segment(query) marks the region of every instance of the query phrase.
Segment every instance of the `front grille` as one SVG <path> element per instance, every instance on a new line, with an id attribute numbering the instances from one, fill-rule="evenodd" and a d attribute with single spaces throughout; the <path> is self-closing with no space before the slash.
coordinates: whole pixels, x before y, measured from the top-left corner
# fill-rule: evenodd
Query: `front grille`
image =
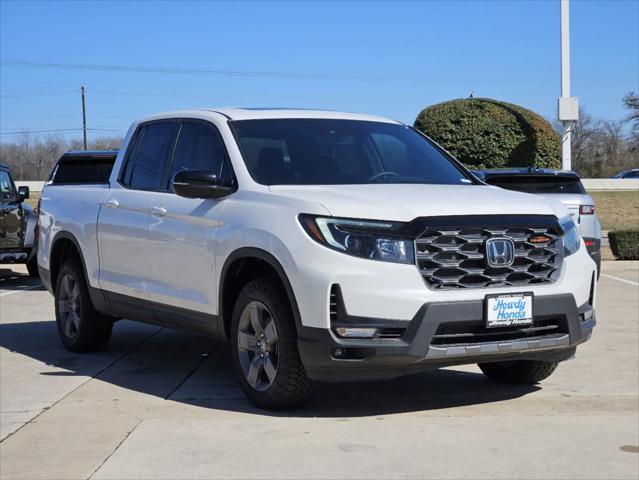
<path id="1" fill-rule="evenodd" d="M 536 319 L 532 325 L 524 327 L 509 327 L 487 328 L 484 321 L 444 323 L 440 325 L 430 344 L 438 346 L 459 345 L 468 345 L 491 342 L 523 340 L 528 340 L 546 337 L 552 335 L 568 333 L 568 327 L 564 318 L 547 318 L 543 319 Z"/>
<path id="2" fill-rule="evenodd" d="M 494 227 L 428 227 L 415 242 L 416 264 L 426 283 L 431 289 L 448 289 L 511 286 L 521 286 L 554 282 L 558 273 L 562 259 L 562 244 L 561 233 L 556 225 L 545 227 L 510 227 L 506 226 Z M 497 268 L 489 266 L 486 260 L 485 245 L 489 238 L 507 237 L 513 240 L 515 247 L 515 260 L 511 266 Z M 536 236 L 538 240 L 544 236 L 547 240 L 537 243 L 530 242 Z"/>

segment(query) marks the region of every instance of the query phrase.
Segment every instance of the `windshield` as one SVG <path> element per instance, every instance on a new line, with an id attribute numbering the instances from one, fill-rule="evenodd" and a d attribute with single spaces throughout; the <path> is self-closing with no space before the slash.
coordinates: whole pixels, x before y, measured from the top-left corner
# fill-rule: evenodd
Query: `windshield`
<path id="1" fill-rule="evenodd" d="M 269 119 L 230 122 L 242 151 L 245 162 L 252 177 L 259 183 L 266 185 L 317 185 L 395 183 L 461 184 L 473 184 L 472 180 L 427 139 L 405 125 L 364 121 L 325 119 Z"/>
<path id="2" fill-rule="evenodd" d="M 487 177 L 485 182 L 505 189 L 536 194 L 585 194 L 585 190 L 579 179 L 575 177 L 516 175 L 507 176 L 503 176 Z"/>

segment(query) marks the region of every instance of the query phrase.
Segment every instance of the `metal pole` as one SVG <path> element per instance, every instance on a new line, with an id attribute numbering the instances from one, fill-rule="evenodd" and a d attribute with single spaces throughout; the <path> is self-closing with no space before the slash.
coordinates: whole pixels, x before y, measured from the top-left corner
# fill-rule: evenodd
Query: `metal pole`
<path id="1" fill-rule="evenodd" d="M 84 151 L 88 150 L 87 149 L 87 137 L 86 114 L 85 91 L 84 86 L 81 86 L 82 107 L 83 129 L 83 141 Z"/>
<path id="2" fill-rule="evenodd" d="M 561 97 L 566 98 L 570 97 L 570 45 L 569 22 L 569 0 L 560 0 L 561 18 Z M 567 170 L 571 170 L 571 137 L 573 122 L 563 120 L 564 132 L 562 138 L 562 169 Z"/>

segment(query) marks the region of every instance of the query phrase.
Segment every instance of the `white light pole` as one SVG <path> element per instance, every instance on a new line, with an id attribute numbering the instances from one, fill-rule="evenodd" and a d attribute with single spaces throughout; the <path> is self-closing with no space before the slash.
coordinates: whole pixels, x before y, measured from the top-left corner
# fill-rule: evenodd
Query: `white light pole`
<path id="1" fill-rule="evenodd" d="M 561 96 L 558 100 L 558 119 L 562 122 L 564 130 L 562 137 L 562 169 L 567 170 L 571 170 L 571 136 L 573 124 L 578 120 L 579 111 L 578 102 L 578 97 L 570 97 L 570 45 L 569 22 L 569 0 L 560 0 L 561 44 Z"/>

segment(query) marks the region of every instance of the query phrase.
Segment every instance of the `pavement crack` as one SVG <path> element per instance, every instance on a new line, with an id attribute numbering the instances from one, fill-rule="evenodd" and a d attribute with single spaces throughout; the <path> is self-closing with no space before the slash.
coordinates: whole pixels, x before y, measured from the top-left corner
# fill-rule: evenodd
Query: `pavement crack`
<path id="1" fill-rule="evenodd" d="M 203 355 L 199 362 L 195 365 L 181 381 L 163 398 L 166 400 L 170 398 L 199 368 L 213 353 L 220 344 L 220 342 L 217 342 L 206 355 Z"/>
<path id="2" fill-rule="evenodd" d="M 129 437 L 141 424 L 143 420 L 138 420 L 138 423 L 130 430 L 126 433 L 122 440 L 118 443 L 114 449 L 97 467 L 87 478 L 87 480 L 90 480 L 98 471 L 116 452 L 120 447 Z"/>
<path id="3" fill-rule="evenodd" d="M 0 444 L 4 442 L 20 431 L 27 425 L 33 423 L 43 414 L 51 409 L 92 380 L 96 378 L 112 366 L 139 348 L 152 338 L 165 329 L 162 327 L 142 340 L 94 374 L 84 382 L 83 382 L 75 388 L 70 391 L 46 408 L 23 424 L 13 432 L 9 434 L 4 438 L 0 440 Z"/>

